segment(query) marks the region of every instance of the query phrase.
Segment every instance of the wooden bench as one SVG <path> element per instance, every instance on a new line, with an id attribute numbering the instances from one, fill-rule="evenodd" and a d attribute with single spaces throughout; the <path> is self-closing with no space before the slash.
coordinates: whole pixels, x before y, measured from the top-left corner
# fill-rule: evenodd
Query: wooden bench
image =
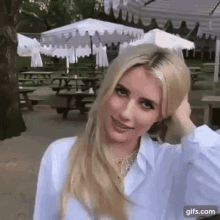
<path id="1" fill-rule="evenodd" d="M 71 86 L 70 86 L 67 88 L 63 86 L 50 86 L 50 87 L 54 92 L 55 90 L 57 95 L 60 91 L 61 90 L 67 89 L 71 89 L 73 87 Z"/>
<path id="2" fill-rule="evenodd" d="M 200 81 L 200 82 L 205 79 L 201 77 L 196 76 L 198 77 L 191 77 L 191 88 L 192 90 L 195 83 Z"/>
<path id="3" fill-rule="evenodd" d="M 78 107 L 77 108 L 74 106 L 69 108 L 65 107 L 63 107 L 56 105 L 51 105 L 52 110 L 53 109 L 56 109 L 57 113 L 60 114 L 65 113 L 68 109 L 68 111 L 73 110 L 80 110 L 80 113 L 83 114 L 88 111 L 89 111 L 90 108 L 86 106 L 81 109 Z M 64 117 L 63 119 L 65 119 Z"/>
<path id="4" fill-rule="evenodd" d="M 53 100 L 52 104 L 50 106 L 52 109 L 56 109 L 57 113 L 60 114 L 64 113 L 67 110 L 71 109 L 75 109 L 75 101 L 76 100 L 72 99 L 70 104 L 70 108 L 67 108 L 66 103 L 66 98 L 61 97 L 57 95 L 56 95 Z"/>
<path id="5" fill-rule="evenodd" d="M 93 103 L 88 103 L 84 106 L 89 109 L 93 106 Z"/>
<path id="6" fill-rule="evenodd" d="M 215 63 L 204 63 L 202 66 L 202 72 L 205 73 L 214 73 L 215 69 Z M 219 69 L 220 71 L 220 67 L 219 65 Z"/>
<path id="7" fill-rule="evenodd" d="M 56 109 L 57 113 L 63 113 L 63 119 L 66 119 L 69 111 L 72 110 L 79 110 L 81 114 L 83 114 L 89 110 L 91 108 L 84 106 L 88 103 L 93 103 L 95 98 L 87 100 L 82 101 L 84 98 L 93 97 L 94 95 L 95 94 L 79 93 L 78 94 L 74 91 L 71 90 L 69 91 L 60 92 L 60 94 L 55 96 L 53 103 L 51 104 L 51 108 Z"/>
<path id="8" fill-rule="evenodd" d="M 62 86 L 50 86 L 50 87 L 54 92 L 55 90 L 57 95 L 61 90 L 65 90 L 66 88 L 66 90 L 75 89 L 76 87 L 77 86 L 68 85 L 68 87 Z M 83 91 L 87 90 L 82 87 L 84 86 L 79 86 L 78 84 L 78 87 L 81 87 L 81 90 Z"/>
<path id="9" fill-rule="evenodd" d="M 208 125 L 209 126 L 211 125 L 212 117 L 212 108 L 213 108 L 215 104 L 220 104 L 220 96 L 204 96 L 201 101 L 204 103 L 204 124 Z"/>
<path id="10" fill-rule="evenodd" d="M 88 103 L 94 103 L 94 102 L 96 98 L 97 97 L 85 97 L 85 98 L 81 100 L 81 102 Z"/>
<path id="11" fill-rule="evenodd" d="M 33 98 L 31 99 L 30 100 L 31 104 L 33 105 L 37 105 L 38 103 L 39 102 L 44 100 L 42 99 Z M 26 107 L 27 107 L 26 102 L 24 99 L 20 99 L 21 108 Z"/>
<path id="12" fill-rule="evenodd" d="M 87 97 L 85 98 L 81 101 L 85 103 L 85 107 L 88 108 L 89 111 L 93 105 L 95 101 L 96 97 Z"/>
<path id="13" fill-rule="evenodd" d="M 25 82 L 31 82 L 36 85 L 42 84 L 45 79 L 37 79 L 33 78 L 35 79 L 19 79 L 18 81 L 22 83 L 23 86 Z M 35 83 L 36 82 L 38 83 Z"/>

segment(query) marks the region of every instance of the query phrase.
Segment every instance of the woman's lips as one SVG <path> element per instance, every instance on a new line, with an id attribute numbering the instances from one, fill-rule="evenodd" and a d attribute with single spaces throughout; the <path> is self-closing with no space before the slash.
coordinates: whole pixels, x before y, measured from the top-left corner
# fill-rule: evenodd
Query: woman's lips
<path id="1" fill-rule="evenodd" d="M 129 127 L 121 123 L 115 119 L 111 116 L 112 119 L 115 124 L 121 128 L 126 129 L 133 129 L 135 128 Z"/>

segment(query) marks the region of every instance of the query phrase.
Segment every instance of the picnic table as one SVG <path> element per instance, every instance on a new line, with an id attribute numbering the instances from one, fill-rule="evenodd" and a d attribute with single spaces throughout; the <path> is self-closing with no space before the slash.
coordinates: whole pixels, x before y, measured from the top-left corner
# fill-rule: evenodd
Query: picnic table
<path id="1" fill-rule="evenodd" d="M 23 86 L 25 82 L 31 82 L 35 85 L 41 85 L 43 83 L 44 79 L 18 79 L 19 83 L 21 83 Z"/>
<path id="2" fill-rule="evenodd" d="M 24 75 L 24 79 L 33 79 L 31 78 L 35 75 L 37 78 L 38 80 L 40 75 L 45 79 L 51 79 L 51 74 L 54 72 L 48 72 L 34 71 L 29 71 L 27 72 L 20 72 L 19 75 Z M 28 77 L 30 78 L 27 78 Z"/>
<path id="3" fill-rule="evenodd" d="M 213 108 L 215 104 L 219 104 L 220 102 L 220 96 L 204 96 L 201 101 L 204 103 L 204 124 L 208 125 L 209 126 L 211 125 L 212 117 L 212 108 Z"/>
<path id="4" fill-rule="evenodd" d="M 87 72 L 88 69 L 91 69 L 87 66 L 83 66 L 85 67 L 69 67 L 69 73 L 75 72 L 74 73 L 76 74 L 80 72 Z M 67 73 L 67 69 L 66 67 L 66 71 Z"/>
<path id="5" fill-rule="evenodd" d="M 29 81 L 37 85 L 39 85 L 43 84 L 44 80 L 47 79 L 51 79 L 51 74 L 54 72 L 47 72 L 33 71 L 30 71 L 26 72 L 20 72 L 19 75 L 24 75 L 24 78 L 23 79 L 19 79 L 19 82 L 21 82 L 23 86 L 24 82 L 28 82 Z M 40 75 L 44 77 L 43 78 L 39 78 Z M 33 78 L 33 76 L 36 76 L 36 78 Z"/>
<path id="6" fill-rule="evenodd" d="M 205 73 L 214 73 L 215 69 L 215 63 L 203 63 L 202 67 L 202 71 Z M 220 69 L 220 64 L 219 66 L 219 71 Z"/>
<path id="7" fill-rule="evenodd" d="M 72 87 L 69 84 L 70 81 L 74 81 L 76 82 L 76 86 L 75 87 L 78 92 L 78 87 L 81 87 L 81 89 L 84 85 L 87 88 L 92 87 L 96 95 L 97 85 L 97 81 L 102 80 L 102 78 L 92 77 L 76 77 L 78 78 L 71 76 L 64 76 L 62 77 L 56 77 L 52 78 L 52 84 L 54 80 L 59 80 L 59 85 L 54 87 L 52 86 L 51 88 L 58 93 L 61 89 L 65 89 L 65 88 L 69 89 Z M 78 85 L 78 81 L 82 81 L 84 84 L 85 85 L 79 84 Z M 64 81 L 64 86 L 62 86 L 62 81 Z"/>
<path id="8" fill-rule="evenodd" d="M 61 77 L 56 77 L 52 78 L 51 82 L 53 85 L 53 81 L 57 80 L 59 81 L 59 85 L 57 86 L 53 86 L 51 87 L 55 92 L 56 90 L 58 94 L 59 92 L 59 90 L 64 89 L 68 89 L 72 87 L 72 86 L 69 85 L 70 81 L 74 81 L 76 82 L 76 86 L 75 87 L 78 92 L 78 87 L 82 87 L 83 86 L 82 84 L 78 84 L 77 80 L 78 81 L 81 80 L 85 77 L 76 77 L 78 78 L 71 76 L 63 76 Z M 64 82 L 64 86 L 62 86 L 62 81 Z"/>
<path id="9" fill-rule="evenodd" d="M 81 80 L 83 81 L 81 82 L 86 83 L 84 84 L 88 87 L 92 87 L 94 91 L 95 95 L 96 93 L 96 92 L 99 86 L 98 87 L 97 82 L 102 81 L 103 77 L 87 77 Z"/>
<path id="10" fill-rule="evenodd" d="M 216 64 L 214 63 L 203 63 L 203 65 L 208 66 L 214 66 Z"/>
<path id="11" fill-rule="evenodd" d="M 195 83 L 196 82 L 200 80 L 200 78 L 198 77 L 201 72 L 201 67 L 189 67 L 191 75 L 191 88 L 192 90 L 193 86 Z"/>
<path id="12" fill-rule="evenodd" d="M 190 70 L 194 72 L 201 72 L 201 67 L 189 67 Z"/>
<path id="13" fill-rule="evenodd" d="M 95 95 L 87 92 L 76 92 L 75 90 L 71 90 L 69 91 L 65 91 L 59 94 L 58 96 L 65 97 L 66 99 L 66 105 L 65 107 L 52 105 L 51 107 L 57 109 L 57 113 L 63 113 L 63 119 L 66 119 L 69 111 L 72 110 L 76 109 L 80 110 L 80 113 L 83 114 L 89 109 L 84 106 L 88 103 L 91 103 L 95 101 L 93 100 L 89 100 L 83 101 L 83 99 L 89 97 L 93 97 L 93 99 L 95 99 Z M 71 100 L 74 99 L 74 105 L 71 106 Z"/>
<path id="14" fill-rule="evenodd" d="M 20 87 L 19 88 L 19 94 L 20 94 L 22 95 L 24 99 L 24 103 L 22 103 L 22 106 L 27 107 L 29 107 L 27 108 L 31 111 L 33 111 L 33 107 L 31 101 L 29 100 L 28 93 L 31 93 L 35 91 L 35 89 L 31 89 Z"/>
<path id="15" fill-rule="evenodd" d="M 103 74 L 103 72 L 99 70 L 93 70 L 95 71 L 91 70 L 89 70 L 85 72 L 90 76 L 92 76 L 94 73 L 94 75 L 98 75 Z"/>

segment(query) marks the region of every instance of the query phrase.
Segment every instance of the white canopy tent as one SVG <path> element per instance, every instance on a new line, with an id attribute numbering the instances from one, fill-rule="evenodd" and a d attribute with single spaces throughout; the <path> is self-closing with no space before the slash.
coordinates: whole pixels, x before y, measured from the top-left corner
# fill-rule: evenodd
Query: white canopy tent
<path id="1" fill-rule="evenodd" d="M 188 49 L 188 50 L 196 48 L 193 42 L 187 40 L 161 30 L 157 29 L 154 29 L 144 34 L 144 38 L 130 43 L 125 43 L 121 45 L 120 46 L 119 54 L 120 54 L 132 47 L 137 45 L 142 44 L 150 43 L 155 44 L 161 47 L 170 49 L 171 50 L 176 54 L 177 54 L 183 58 L 182 51 L 182 49 Z"/>
<path id="2" fill-rule="evenodd" d="M 110 46 L 113 42 L 116 46 L 118 43 L 129 42 L 134 39 L 139 39 L 143 37 L 144 33 L 142 29 L 133 28 L 122 25 L 89 18 L 81 21 L 77 22 L 58 28 L 47 31 L 41 34 L 41 44 L 54 47 L 59 47 L 61 46 L 67 49 L 74 47 L 76 50 L 79 46 L 83 47 L 90 46 L 91 48 L 91 54 L 93 54 L 93 44 L 99 47 L 102 43 L 103 47 L 106 44 Z M 67 66 L 68 64 L 68 56 L 67 54 Z"/>
<path id="3" fill-rule="evenodd" d="M 67 49 L 60 47 L 61 48 L 51 47 L 51 46 L 47 48 L 48 47 L 44 46 L 44 50 L 42 53 L 46 55 L 54 57 L 63 58 L 68 57 L 69 63 L 73 63 L 78 62 L 78 58 L 81 57 L 90 56 L 91 52 L 91 49 L 87 44 L 84 48 L 80 46 L 76 49 L 74 47 Z M 106 47 L 104 47 L 101 45 L 98 47 L 95 46 L 97 45 L 93 45 L 94 54 L 96 55 L 96 65 L 100 66 L 101 67 L 106 67 L 110 64 L 108 64 L 108 60 L 106 52 Z"/>
<path id="4" fill-rule="evenodd" d="M 219 0 L 192 0 L 188 1 L 178 0 L 158 0 L 154 1 L 146 0 L 104 0 L 104 8 L 106 13 L 109 14 L 112 6 L 115 17 L 117 18 L 121 9 L 122 13 L 122 18 L 125 20 L 128 13 L 128 20 L 131 21 L 133 15 L 135 24 L 136 22 L 137 24 L 139 17 L 144 25 L 149 25 L 152 18 L 155 18 L 157 23 L 160 27 L 164 27 L 167 21 L 171 20 L 174 27 L 179 28 L 182 22 L 182 21 L 186 21 L 187 27 L 191 29 L 194 28 L 197 22 L 199 23 L 199 30 L 197 34 L 201 37 L 205 33 L 207 39 L 211 35 L 213 37 L 217 36 L 216 49 L 216 59 L 215 64 L 214 83 L 218 82 L 219 66 L 220 37 L 220 5 L 218 5 Z"/>
<path id="5" fill-rule="evenodd" d="M 31 57 L 31 67 L 42 67 L 43 65 L 40 53 L 41 49 L 41 45 L 40 44 L 35 38 L 33 39 L 27 37 L 20 34 L 18 34 L 18 43 L 17 52 L 19 56 L 27 57 Z"/>

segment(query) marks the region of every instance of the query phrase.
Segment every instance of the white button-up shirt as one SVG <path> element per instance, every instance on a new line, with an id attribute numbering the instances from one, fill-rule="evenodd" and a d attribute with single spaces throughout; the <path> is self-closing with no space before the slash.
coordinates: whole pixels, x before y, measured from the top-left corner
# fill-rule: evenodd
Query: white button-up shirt
<path id="1" fill-rule="evenodd" d="M 184 136 L 181 140 L 181 144 L 175 145 L 171 145 L 167 143 L 159 144 L 151 139 L 149 134 L 145 133 L 141 138 L 140 147 L 136 160 L 124 180 L 124 193 L 130 197 L 139 205 L 134 207 L 127 204 L 127 210 L 128 220 L 187 220 L 196 218 L 187 218 L 183 216 L 183 207 L 186 205 L 217 205 L 220 213 L 220 135 L 213 131 L 208 126 L 204 125 L 196 128 L 192 133 Z M 38 180 L 34 214 L 33 220 L 59 220 L 57 216 L 61 191 L 67 172 L 68 153 L 78 137 L 58 139 L 49 146 L 44 155 L 41 162 Z M 70 220 L 74 219 L 79 220 L 92 220 L 92 219 L 79 201 L 70 197 L 67 203 L 67 214 L 64 220 Z M 103 217 L 103 220 L 108 218 Z"/>

